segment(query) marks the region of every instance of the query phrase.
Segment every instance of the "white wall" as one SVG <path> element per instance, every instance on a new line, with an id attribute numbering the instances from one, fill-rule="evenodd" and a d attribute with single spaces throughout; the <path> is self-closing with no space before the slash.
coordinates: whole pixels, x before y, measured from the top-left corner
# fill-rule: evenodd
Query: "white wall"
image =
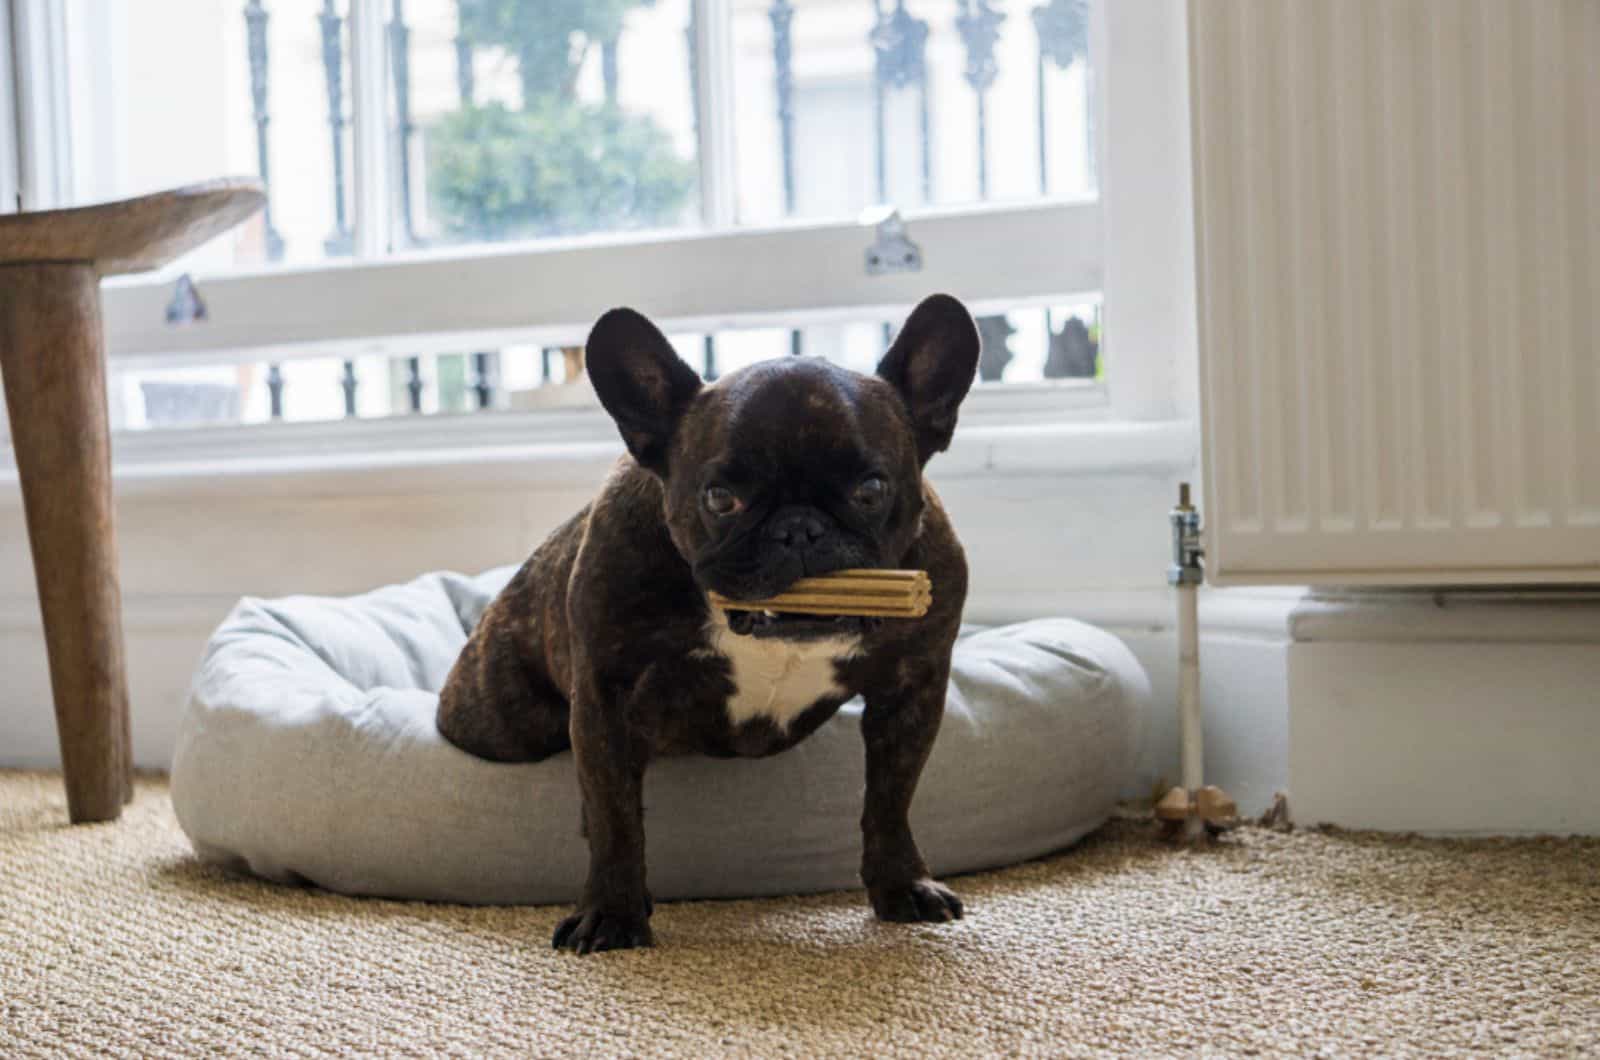
<path id="1" fill-rule="evenodd" d="M 187 682 L 208 633 L 240 595 L 356 592 L 438 568 L 475 570 L 520 560 L 547 531 L 589 498 L 592 480 L 577 474 L 540 489 L 484 487 L 407 492 L 393 474 L 379 474 L 358 490 L 346 476 L 331 490 L 302 479 L 290 484 L 262 479 L 254 493 L 212 483 L 211 492 L 186 495 L 130 488 L 118 506 L 136 762 L 163 769 L 169 761 Z M 987 622 L 1056 613 L 1082 618 L 1122 635 L 1151 676 L 1156 695 L 1139 770 L 1127 794 L 1146 795 L 1159 778 L 1177 778 L 1174 607 L 1164 581 L 1168 533 L 1165 515 L 1182 472 L 1170 469 L 1083 475 L 955 475 L 938 483 L 965 541 L 974 573 L 968 617 Z M 1211 778 L 1227 787 L 1252 811 L 1265 806 L 1284 781 L 1286 730 L 1284 698 L 1285 619 L 1293 598 L 1261 594 L 1206 601 L 1203 658 Z M 57 756 L 43 644 L 38 625 L 20 507 L 14 485 L 0 495 L 0 661 L 8 678 L 0 689 L 0 765 L 54 765 Z"/>
<path id="2" fill-rule="evenodd" d="M 1206 590 L 1202 596 L 1202 670 L 1208 779 L 1227 788 L 1250 814 L 1265 808 L 1275 790 L 1288 789 L 1299 822 L 1452 833 L 1600 831 L 1600 781 L 1591 761 L 1600 741 L 1600 591 L 1549 594 L 1372 592 L 1302 597 L 1296 590 Z M 120 504 L 136 760 L 147 767 L 167 765 L 190 672 L 207 634 L 241 593 L 354 592 L 438 567 L 473 570 L 520 559 L 541 535 L 588 497 L 593 480 L 576 474 L 546 488 L 438 488 L 407 495 L 402 476 L 376 475 L 359 491 L 344 477 L 334 489 L 301 482 L 209 483 L 209 494 L 166 495 L 131 489 Z M 1139 768 L 1127 794 L 1146 795 L 1159 778 L 1177 778 L 1174 607 L 1164 581 L 1168 496 L 1181 470 L 1140 474 L 955 476 L 940 482 L 974 563 L 971 617 L 985 622 L 1055 613 L 1081 618 L 1121 635 L 1150 675 L 1154 691 Z M 0 765 L 54 765 L 57 755 L 46 669 L 15 485 L 0 492 Z"/>

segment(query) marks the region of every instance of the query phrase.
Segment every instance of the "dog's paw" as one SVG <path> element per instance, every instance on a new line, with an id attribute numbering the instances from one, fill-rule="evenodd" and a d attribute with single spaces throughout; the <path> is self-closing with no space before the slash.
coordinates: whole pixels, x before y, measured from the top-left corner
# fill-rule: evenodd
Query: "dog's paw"
<path id="1" fill-rule="evenodd" d="M 571 949 L 580 955 L 607 950 L 652 947 L 654 943 L 648 912 L 642 914 L 609 910 L 581 908 L 556 927 L 551 944 L 556 949 Z"/>
<path id="2" fill-rule="evenodd" d="M 961 899 L 950 889 L 930 878 L 924 878 L 904 885 L 869 888 L 869 896 L 877 918 L 893 922 L 946 922 L 963 917 L 964 909 Z"/>

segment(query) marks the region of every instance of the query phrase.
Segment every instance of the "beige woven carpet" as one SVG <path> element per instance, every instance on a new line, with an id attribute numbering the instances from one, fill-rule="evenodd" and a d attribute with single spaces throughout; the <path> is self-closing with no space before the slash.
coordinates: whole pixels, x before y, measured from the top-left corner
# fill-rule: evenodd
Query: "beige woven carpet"
<path id="1" fill-rule="evenodd" d="M 236 1053 L 283 1054 L 966 1056 L 992 1054 L 1433 1054 L 1456 1052 L 1565 1055 L 1600 1051 L 1600 841 L 1441 842 L 1341 833 L 1242 831 L 1216 852 L 1189 853 L 1155 843 L 1144 826 L 1122 821 L 1067 855 L 956 881 L 971 911 L 957 926 L 902 927 L 873 923 L 858 892 L 783 900 L 663 904 L 655 916 L 658 949 L 579 958 L 548 949 L 560 908 L 475 908 L 351 899 L 228 876 L 197 865 L 177 827 L 161 780 L 144 779 L 123 822 L 69 829 L 56 776 L 0 772 L 0 1057 L 108 1052 L 127 1056 Z"/>

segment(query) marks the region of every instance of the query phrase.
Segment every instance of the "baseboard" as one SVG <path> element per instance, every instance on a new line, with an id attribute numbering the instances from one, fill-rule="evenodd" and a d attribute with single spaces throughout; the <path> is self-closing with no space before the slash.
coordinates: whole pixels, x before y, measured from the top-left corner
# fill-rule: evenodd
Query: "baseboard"
<path id="1" fill-rule="evenodd" d="M 1288 654 L 1289 778 L 1298 819 L 1357 828 L 1459 835 L 1600 833 L 1600 775 L 1594 768 L 1594 749 L 1600 745 L 1600 595 L 1592 593 L 1379 593 L 1310 594 L 1289 621 L 1294 640 Z"/>

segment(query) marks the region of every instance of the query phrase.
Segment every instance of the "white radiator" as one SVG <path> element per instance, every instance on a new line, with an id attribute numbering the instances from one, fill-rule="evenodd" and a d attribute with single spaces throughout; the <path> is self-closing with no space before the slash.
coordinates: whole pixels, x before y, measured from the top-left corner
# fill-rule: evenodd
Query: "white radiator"
<path id="1" fill-rule="evenodd" d="M 1220 583 L 1366 584 L 1600 582 L 1600 0 L 1190 0 L 1189 21 L 1209 570 Z"/>

